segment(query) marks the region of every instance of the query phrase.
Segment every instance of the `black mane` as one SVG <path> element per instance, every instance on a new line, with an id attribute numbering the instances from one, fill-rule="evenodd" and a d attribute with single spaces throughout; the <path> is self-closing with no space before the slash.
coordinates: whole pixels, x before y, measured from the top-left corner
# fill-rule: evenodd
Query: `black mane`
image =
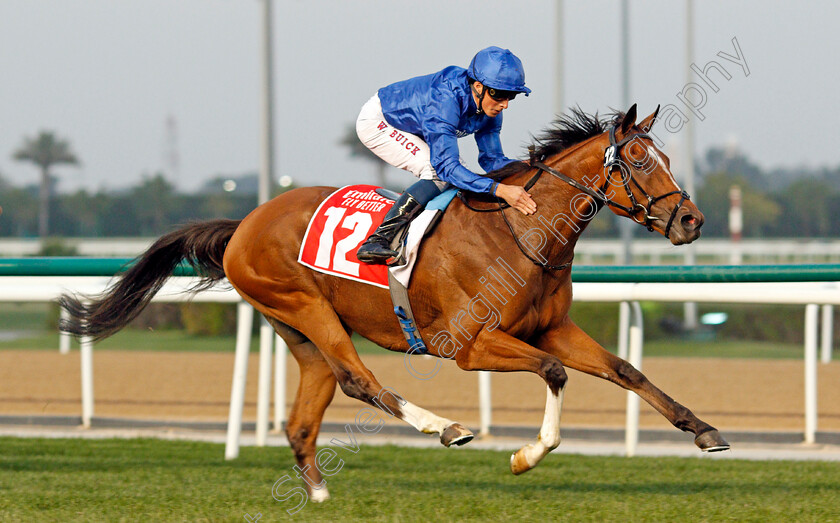
<path id="1" fill-rule="evenodd" d="M 591 115 L 577 107 L 571 109 L 571 114 L 558 116 L 554 122 L 537 137 L 533 139 L 536 157 L 541 158 L 555 155 L 571 147 L 608 130 L 609 126 L 622 120 L 624 113 L 618 112 L 613 113 L 604 118 L 599 118 L 598 113 Z M 497 181 L 526 170 L 530 167 L 526 163 L 518 162 L 512 162 L 507 165 L 488 174 L 491 179 Z"/>

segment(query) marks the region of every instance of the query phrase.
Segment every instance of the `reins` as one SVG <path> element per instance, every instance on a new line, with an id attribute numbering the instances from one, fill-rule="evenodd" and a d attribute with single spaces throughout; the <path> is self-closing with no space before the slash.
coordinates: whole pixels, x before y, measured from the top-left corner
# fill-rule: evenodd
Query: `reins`
<path id="1" fill-rule="evenodd" d="M 542 262 L 534 258 L 525 250 L 516 234 L 503 209 L 500 202 L 499 210 L 504 221 L 508 227 L 516 244 L 522 253 L 534 264 L 548 270 L 564 270 L 570 266 L 571 262 L 558 265 L 555 265 Z"/>
<path id="2" fill-rule="evenodd" d="M 470 205 L 463 191 L 459 191 L 458 195 L 463 204 L 469 209 L 475 212 L 500 212 L 504 221 L 511 233 L 511 235 L 523 255 L 536 265 L 548 270 L 563 270 L 569 267 L 572 263 L 567 263 L 555 265 L 542 262 L 534 258 L 526 251 L 514 230 L 503 209 L 510 208 L 509 204 L 498 198 L 497 199 L 498 207 L 485 209 L 477 208 Z M 523 188 L 527 191 L 536 184 L 542 173 L 543 169 L 538 169 L 534 176 L 530 178 Z M 531 166 L 534 166 L 532 162 Z"/>
<path id="3" fill-rule="evenodd" d="M 648 194 L 633 176 L 629 174 L 625 177 L 622 168 L 623 162 L 620 157 L 620 148 L 636 138 L 650 138 L 647 133 L 629 134 L 616 143 L 615 134 L 616 125 L 612 125 L 609 130 L 610 145 L 605 151 L 604 167 L 609 170 L 604 186 L 608 184 L 616 167 L 621 173 L 622 184 L 631 203 L 630 207 L 621 204 L 607 197 L 602 189 L 597 191 L 587 186 L 544 163 L 544 156 L 537 159 L 534 145 L 529 147 L 530 158 L 529 165 L 537 170 L 524 186 L 526 191 L 535 185 L 544 171 L 548 173 L 594 199 L 598 207 L 605 205 L 624 211 L 631 219 L 652 231 L 652 222 L 660 220 L 650 214 L 654 204 L 670 196 L 677 194 L 682 197 L 671 213 L 665 229 L 665 236 L 668 237 L 677 213 L 685 201 L 691 198 L 685 191 L 677 190 L 655 197 Z M 524 248 L 504 212 L 510 205 L 497 197 L 498 207 L 485 209 L 473 207 L 468 201 L 464 191 L 459 191 L 458 195 L 463 204 L 473 212 L 500 212 L 518 248 L 534 264 L 548 270 L 563 270 L 569 267 L 571 263 L 556 265 L 545 263 L 535 259 Z M 630 180 L 647 199 L 647 206 L 639 202 L 630 186 Z M 637 217 L 641 213 L 641 220 Z"/>
<path id="4" fill-rule="evenodd" d="M 458 195 L 459 198 L 466 207 L 472 211 L 477 212 L 498 212 L 511 206 L 508 203 L 497 197 L 496 199 L 499 205 L 499 208 L 492 208 L 484 209 L 471 206 L 463 190 L 459 190 Z M 538 169 L 534 176 L 533 175 L 523 187 L 526 191 L 533 187 L 539 179 L 542 173 L 542 170 Z M 529 164 L 534 167 L 533 163 Z"/>

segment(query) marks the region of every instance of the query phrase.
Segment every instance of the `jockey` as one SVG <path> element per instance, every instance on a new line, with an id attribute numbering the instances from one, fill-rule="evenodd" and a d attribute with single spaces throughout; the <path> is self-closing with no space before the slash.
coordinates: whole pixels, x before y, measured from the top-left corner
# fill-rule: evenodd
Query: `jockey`
<path id="1" fill-rule="evenodd" d="M 357 257 L 361 262 L 381 265 L 399 254 L 390 248 L 392 242 L 402 228 L 450 184 L 458 188 L 480 193 L 492 193 L 526 215 L 536 212 L 536 204 L 522 187 L 499 183 L 469 170 L 460 161 L 457 139 L 474 133 L 479 152 L 478 162 L 485 171 L 490 172 L 515 161 L 503 155 L 500 139 L 502 112 L 517 94 L 532 92 L 525 84 L 522 62 L 511 51 L 493 46 L 479 51 L 466 69 L 452 65 L 436 73 L 395 83 L 380 89 L 362 108 L 356 123 L 357 134 L 364 145 L 389 164 L 412 173 L 421 179 L 406 189 L 385 217 L 383 222 L 358 250 Z"/>

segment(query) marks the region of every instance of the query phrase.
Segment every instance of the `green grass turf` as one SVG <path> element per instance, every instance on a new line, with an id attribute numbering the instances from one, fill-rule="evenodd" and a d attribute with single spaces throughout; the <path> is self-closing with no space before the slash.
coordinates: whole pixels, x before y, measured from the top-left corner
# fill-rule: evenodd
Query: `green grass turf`
<path id="1" fill-rule="evenodd" d="M 14 521 L 244 521 L 243 515 L 262 513 L 261 521 L 682 521 L 837 521 L 840 515 L 837 493 L 840 488 L 840 468 L 836 463 L 665 458 L 622 458 L 551 455 L 536 469 L 518 478 L 508 472 L 508 453 L 462 449 L 416 449 L 362 446 L 356 454 L 335 448 L 345 465 L 326 481 L 334 499 L 322 504 L 308 503 L 292 516 L 286 514 L 299 500 L 279 502 L 272 498 L 272 485 L 285 474 L 293 476 L 291 451 L 286 448 L 243 448 L 239 460 L 224 462 L 222 445 L 217 444 L 140 439 L 126 440 L 32 439 L 0 437 L 0 520 Z M 300 484 L 296 478 L 277 489 L 281 494 Z"/>
<path id="2" fill-rule="evenodd" d="M 644 356 L 740 358 L 800 359 L 803 355 L 803 345 L 769 342 L 716 340 L 675 340 L 649 340 L 645 342 Z M 191 335 L 182 330 L 163 329 L 152 331 L 128 328 L 97 344 L 97 349 L 116 350 L 137 350 L 233 352 L 235 344 L 235 336 L 201 336 Z M 0 331 L 26 331 L 25 335 L 14 340 L 0 340 L 0 349 L 36 349 L 55 350 L 58 346 L 58 333 L 46 328 L 49 304 L 0 304 Z M 352 338 L 360 354 L 394 354 L 357 335 Z M 251 351 L 258 351 L 258 335 L 252 337 Z M 607 348 L 615 352 L 615 347 Z"/>
<path id="3" fill-rule="evenodd" d="M 235 352 L 235 336 L 204 336 L 192 335 L 182 330 L 154 330 L 124 329 L 111 337 L 96 343 L 96 350 L 180 351 L 199 352 Z M 23 337 L 7 341 L 0 341 L 0 350 L 12 349 L 57 350 L 59 345 L 59 336 L 57 332 L 38 331 Z M 363 338 L 354 335 L 353 340 L 360 354 L 396 354 L 382 348 Z M 250 347 L 251 352 L 259 352 L 259 334 L 253 334 Z M 74 349 L 79 346 L 75 339 L 71 344 Z"/>
<path id="4" fill-rule="evenodd" d="M 683 341 L 655 340 L 646 342 L 644 348 L 644 357 L 695 357 L 740 358 L 800 359 L 804 356 L 802 345 L 767 342 L 737 341 Z M 191 335 L 181 330 L 165 330 L 147 331 L 132 329 L 126 329 L 96 344 L 96 349 L 117 350 L 223 352 L 233 352 L 236 339 L 232 336 L 199 336 Z M 58 332 L 37 331 L 31 335 L 9 341 L 0 341 L 0 349 L 32 349 L 57 350 L 59 341 Z M 354 335 L 354 343 L 360 354 L 398 354 L 386 350 L 361 337 Z M 258 335 L 253 336 L 250 351 L 258 351 Z"/>
<path id="5" fill-rule="evenodd" d="M 759 341 L 732 341 L 726 340 L 714 341 L 654 340 L 645 342 L 643 350 L 646 357 L 699 357 L 722 358 L 756 358 L 779 359 L 802 359 L 804 354 L 804 345 Z"/>
<path id="6" fill-rule="evenodd" d="M 8 303 L 0 302 L 0 330 L 14 330 L 18 331 L 37 330 L 42 330 L 46 328 L 49 305 L 45 303 Z"/>

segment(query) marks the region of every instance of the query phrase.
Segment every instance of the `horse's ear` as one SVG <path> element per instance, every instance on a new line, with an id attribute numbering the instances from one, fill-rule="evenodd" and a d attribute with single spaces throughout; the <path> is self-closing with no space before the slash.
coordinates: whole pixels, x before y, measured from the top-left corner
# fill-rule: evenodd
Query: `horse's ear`
<path id="1" fill-rule="evenodd" d="M 656 110 L 650 115 L 639 123 L 639 127 L 646 133 L 650 132 L 655 122 L 657 116 L 660 109 L 660 107 L 658 104 Z"/>
<path id="2" fill-rule="evenodd" d="M 634 103 L 625 115 L 620 125 L 620 131 L 625 134 L 634 126 L 637 115 L 637 107 L 635 103 Z"/>

